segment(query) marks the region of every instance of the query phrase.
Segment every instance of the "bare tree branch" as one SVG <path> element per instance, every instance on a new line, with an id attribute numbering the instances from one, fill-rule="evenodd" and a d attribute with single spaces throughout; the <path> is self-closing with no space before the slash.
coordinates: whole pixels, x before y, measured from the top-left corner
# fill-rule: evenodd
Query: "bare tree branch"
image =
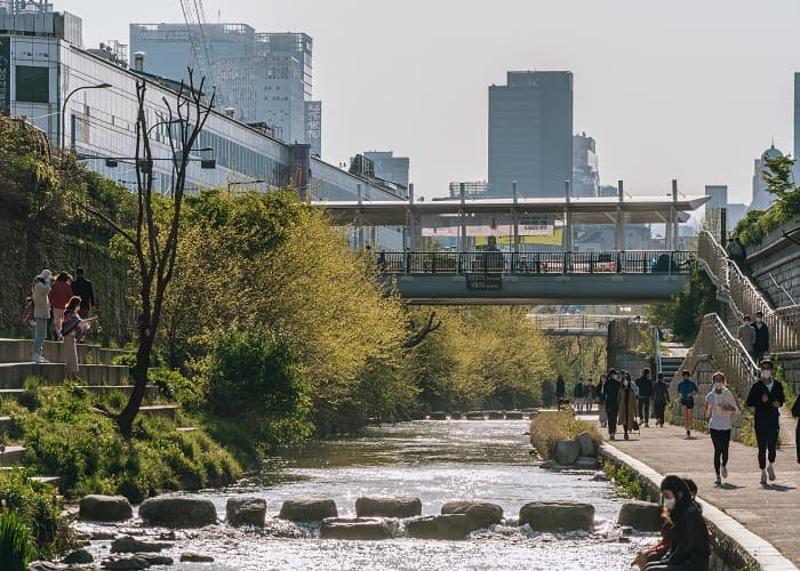
<path id="1" fill-rule="evenodd" d="M 427 336 L 441 328 L 442 323 L 441 320 L 434 323 L 436 312 L 432 310 L 428 317 L 427 323 L 415 332 L 404 342 L 403 347 L 406 350 L 410 350 L 420 345 L 427 337 Z M 412 325 L 416 325 L 413 322 L 412 320 Z"/>

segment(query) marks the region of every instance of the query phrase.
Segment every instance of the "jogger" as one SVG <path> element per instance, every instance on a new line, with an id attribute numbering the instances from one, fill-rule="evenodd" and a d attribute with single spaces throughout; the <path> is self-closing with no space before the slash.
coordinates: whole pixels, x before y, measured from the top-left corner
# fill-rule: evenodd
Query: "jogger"
<path id="1" fill-rule="evenodd" d="M 763 359 L 760 364 L 761 369 L 759 381 L 752 386 L 747 401 L 747 407 L 754 407 L 755 413 L 754 423 L 758 447 L 758 461 L 761 474 L 761 485 L 767 485 L 768 481 L 776 481 L 775 464 L 777 452 L 777 444 L 780 428 L 779 419 L 780 415 L 779 410 L 785 402 L 784 392 L 781 382 L 772 377 L 772 362 L 768 359 Z"/>
<path id="2" fill-rule="evenodd" d="M 714 466 L 716 477 L 716 485 L 721 485 L 723 479 L 727 478 L 727 467 L 729 456 L 729 449 L 731 437 L 733 414 L 739 411 L 734 396 L 726 387 L 726 377 L 721 371 L 716 373 L 712 376 L 713 385 L 712 391 L 705 397 L 707 417 L 709 421 L 709 430 L 714 448 Z"/>

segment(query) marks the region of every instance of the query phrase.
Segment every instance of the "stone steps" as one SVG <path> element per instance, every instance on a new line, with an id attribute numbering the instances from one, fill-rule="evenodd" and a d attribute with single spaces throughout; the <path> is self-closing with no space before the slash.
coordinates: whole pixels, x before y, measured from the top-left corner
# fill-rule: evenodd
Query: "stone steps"
<path id="1" fill-rule="evenodd" d="M 128 396 L 130 395 L 133 389 L 133 385 L 79 385 L 79 388 L 82 388 L 94 394 L 111 393 L 115 391 L 121 392 Z M 21 388 L 16 389 L 0 389 L 0 399 L 5 398 L 12 398 L 18 400 L 25 394 L 25 390 Z M 158 394 L 158 386 L 151 385 L 145 388 L 145 399 L 154 399 Z M 0 417 L 1 422 L 2 417 Z"/>
<path id="2" fill-rule="evenodd" d="M 32 476 L 31 479 L 37 482 L 49 484 L 55 487 L 59 485 L 60 481 L 60 477 L 56 476 Z M 15 466 L 3 466 L 5 467 L 0 467 L 0 471 L 12 471 L 18 468 Z"/>
<path id="3" fill-rule="evenodd" d="M 169 404 L 167 405 L 154 405 L 142 406 L 140 410 L 141 414 L 144 414 L 154 416 L 162 416 L 170 418 L 175 418 L 179 406 L 175 404 Z"/>
<path id="4" fill-rule="evenodd" d="M 30 362 L 19 362 L 17 363 L 0 363 L 0 388 L 8 389 L 23 388 L 25 380 L 31 377 L 39 378 L 46 385 L 61 385 L 65 377 L 65 365 L 58 363 L 38 364 Z M 80 365 L 79 369 L 78 378 L 83 379 L 87 385 L 123 385 L 128 383 L 130 374 L 128 366 L 110 365 Z"/>
<path id="5" fill-rule="evenodd" d="M 18 339 L 0 338 L 0 363 L 24 363 L 31 361 L 32 345 L 32 339 Z M 86 344 L 78 344 L 79 363 L 86 363 L 112 365 L 116 357 L 131 353 L 123 350 L 103 348 L 98 345 Z M 61 363 L 65 362 L 64 346 L 62 342 L 46 341 L 43 352 L 45 358 L 49 361 L 56 363 Z"/>
<path id="6" fill-rule="evenodd" d="M 23 446 L 15 445 L 8 445 L 3 453 L 0 453 L 0 468 L 13 467 L 21 464 L 24 458 L 25 453 L 25 449 Z"/>

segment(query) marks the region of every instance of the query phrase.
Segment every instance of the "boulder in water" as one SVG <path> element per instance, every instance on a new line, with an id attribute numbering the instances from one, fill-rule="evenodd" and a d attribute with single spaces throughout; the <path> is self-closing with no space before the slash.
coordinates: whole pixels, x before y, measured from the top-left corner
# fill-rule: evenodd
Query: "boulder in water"
<path id="1" fill-rule="evenodd" d="M 523 412 L 519 411 L 507 411 L 505 414 L 505 419 L 508 420 L 522 420 L 523 418 Z"/>
<path id="2" fill-rule="evenodd" d="M 502 411 L 489 411 L 488 415 L 488 419 L 491 420 L 500 420 L 504 419 L 505 413 Z"/>
<path id="3" fill-rule="evenodd" d="M 172 547 L 171 543 L 148 542 L 140 540 L 130 536 L 125 536 L 113 541 L 111 545 L 111 553 L 155 553 Z"/>
<path id="4" fill-rule="evenodd" d="M 591 435 L 587 432 L 583 432 L 577 436 L 575 440 L 579 444 L 580 448 L 580 456 L 591 457 L 595 457 L 597 453 L 595 443 Z"/>
<path id="5" fill-rule="evenodd" d="M 451 420 L 461 420 L 463 417 L 463 413 L 459 411 L 453 411 L 450 416 Z"/>
<path id="6" fill-rule="evenodd" d="M 79 519 L 86 521 L 109 522 L 118 522 L 125 521 L 132 518 L 132 508 L 127 498 L 120 496 L 89 495 L 82 498 L 79 502 Z"/>
<path id="7" fill-rule="evenodd" d="M 208 555 L 200 554 L 192 552 L 185 552 L 181 554 L 180 559 L 181 562 L 193 562 L 197 563 L 208 562 L 214 562 L 214 557 Z"/>
<path id="8" fill-rule="evenodd" d="M 595 457 L 585 456 L 580 456 L 576 461 L 574 465 L 575 468 L 586 470 L 595 470 L 599 469 L 600 465 L 598 461 Z"/>
<path id="9" fill-rule="evenodd" d="M 471 411 L 466 413 L 466 419 L 469 420 L 485 420 L 486 416 L 484 412 L 480 411 Z"/>
<path id="10" fill-rule="evenodd" d="M 542 501 L 529 503 L 520 508 L 519 521 L 520 525 L 528 524 L 533 530 L 549 532 L 582 530 L 591 531 L 594 526 L 594 506 L 584 503 L 561 501 Z"/>
<path id="11" fill-rule="evenodd" d="M 152 498 L 144 501 L 139 508 L 139 515 L 144 522 L 151 525 L 160 525 L 168 527 L 201 527 L 217 523 L 217 514 L 213 503 L 206 499 L 183 497 L 172 497 L 170 498 Z"/>
<path id="12" fill-rule="evenodd" d="M 640 531 L 652 532 L 661 530 L 663 523 L 661 507 L 655 503 L 640 501 L 634 501 L 623 504 L 618 517 L 618 524 L 622 526 L 627 526 Z"/>
<path id="13" fill-rule="evenodd" d="M 90 552 L 83 548 L 80 548 L 68 554 L 61 562 L 68 565 L 83 565 L 91 563 L 95 560 L 94 559 Z"/>
<path id="14" fill-rule="evenodd" d="M 580 455 L 581 449 L 579 444 L 573 440 L 562 440 L 557 443 L 555 453 L 555 458 L 559 465 L 566 466 L 572 466 Z"/>
<path id="15" fill-rule="evenodd" d="M 283 504 L 280 511 L 279 518 L 295 522 L 319 522 L 327 518 L 334 518 L 338 516 L 338 512 L 335 502 L 330 499 L 301 499 L 299 500 L 286 500 Z"/>
<path id="16" fill-rule="evenodd" d="M 264 527 L 267 506 L 267 502 L 263 498 L 241 497 L 233 497 L 228 499 L 226 506 L 226 517 L 228 524 L 235 527 L 244 526 L 249 526 Z"/>
<path id="17" fill-rule="evenodd" d="M 452 501 L 444 504 L 441 509 L 442 515 L 455 514 L 462 514 L 467 516 L 472 526 L 472 530 L 486 528 L 492 525 L 500 523 L 503 517 L 503 509 L 498 505 L 486 502 L 472 501 Z"/>
<path id="18" fill-rule="evenodd" d="M 434 412 L 430 413 L 429 418 L 431 420 L 442 421 L 446 421 L 447 419 L 447 414 L 444 412 L 436 411 L 438 412 Z"/>
<path id="19" fill-rule="evenodd" d="M 371 498 L 363 497 L 356 500 L 356 513 L 359 518 L 364 517 L 378 517 L 401 518 L 415 517 L 421 515 L 422 508 L 421 499 L 412 497 L 382 498 Z"/>
<path id="20" fill-rule="evenodd" d="M 445 514 L 447 515 L 429 516 L 409 521 L 406 525 L 407 532 L 410 537 L 420 539 L 447 540 L 464 540 L 474 529 L 473 525 L 468 516 L 464 514 Z"/>
<path id="21" fill-rule="evenodd" d="M 320 529 L 320 538 L 325 539 L 356 540 L 365 540 L 369 541 L 390 539 L 392 535 L 388 525 L 384 521 L 374 518 L 357 518 L 353 519 L 337 518 L 329 518 L 322 521 Z"/>

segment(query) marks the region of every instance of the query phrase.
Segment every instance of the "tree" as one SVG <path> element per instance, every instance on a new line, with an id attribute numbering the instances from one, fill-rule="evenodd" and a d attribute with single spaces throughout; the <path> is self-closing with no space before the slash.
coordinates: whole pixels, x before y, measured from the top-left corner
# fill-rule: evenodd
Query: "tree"
<path id="1" fill-rule="evenodd" d="M 205 78 L 195 87 L 192 69 L 190 69 L 188 86 L 183 81 L 172 102 L 165 97 L 161 98 L 167 111 L 166 124 L 171 155 L 170 160 L 173 170 L 170 199 L 161 200 L 155 193 L 153 162 L 161 158 L 153 156 L 150 140 L 151 125 L 146 105 L 147 81 L 137 81 L 137 104 L 135 162 L 137 207 L 136 220 L 132 229 L 126 228 L 107 213 L 92 204 L 84 205 L 88 211 L 106 222 L 131 248 L 139 281 L 140 312 L 138 317 L 136 362 L 132 370 L 134 388 L 123 411 L 114 417 L 123 434 L 129 434 L 133 423 L 141 407 L 146 390 L 153 347 L 158 333 L 164 301 L 174 273 L 178 248 L 187 173 L 192 151 L 214 105 L 215 92 L 206 100 L 203 93 Z"/>

